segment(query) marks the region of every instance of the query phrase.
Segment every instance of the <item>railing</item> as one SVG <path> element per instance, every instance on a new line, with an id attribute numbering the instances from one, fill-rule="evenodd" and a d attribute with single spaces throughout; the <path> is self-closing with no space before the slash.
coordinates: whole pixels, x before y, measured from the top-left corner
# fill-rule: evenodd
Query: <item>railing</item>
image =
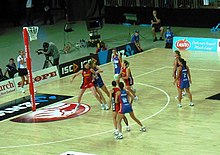
<path id="1" fill-rule="evenodd" d="M 118 7 L 116 6 L 129 7 L 146 7 L 163 8 L 184 8 L 188 9 L 195 8 L 207 8 L 220 9 L 220 0 L 104 0 L 105 2 L 105 6 L 113 6 Z"/>

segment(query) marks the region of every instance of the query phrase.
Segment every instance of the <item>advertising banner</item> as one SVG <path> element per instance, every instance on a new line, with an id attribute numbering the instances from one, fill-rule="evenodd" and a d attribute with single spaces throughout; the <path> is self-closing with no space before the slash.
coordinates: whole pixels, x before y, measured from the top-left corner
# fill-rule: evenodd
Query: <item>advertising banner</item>
<path id="1" fill-rule="evenodd" d="M 7 80 L 0 82 L 0 97 L 4 95 L 6 95 L 16 91 L 16 89 L 15 84 L 13 79 L 8 79 L 10 80 Z"/>
<path id="2" fill-rule="evenodd" d="M 35 86 L 36 86 L 45 82 L 47 82 L 57 79 L 59 79 L 59 76 L 58 71 L 56 66 L 52 66 L 54 67 L 50 67 L 42 70 L 37 71 L 33 73 L 33 81 Z M 16 77 L 15 79 L 14 77 L 15 87 L 16 85 L 16 90 L 19 91 L 20 89 L 21 79 L 20 77 Z M 28 84 L 26 80 L 25 83 L 26 86 Z"/>
<path id="3" fill-rule="evenodd" d="M 219 44 L 218 39 L 212 38 L 201 38 L 185 37 L 174 37 L 173 42 L 173 50 L 188 50 L 192 51 L 209 52 L 217 52 L 219 49 Z"/>
<path id="4" fill-rule="evenodd" d="M 89 60 L 94 59 L 98 61 L 97 65 L 98 64 L 99 64 L 98 58 L 98 54 L 91 54 L 91 55 L 78 59 L 64 63 L 59 65 L 58 70 L 59 68 L 59 73 L 60 77 L 64 77 L 72 74 L 77 72 L 83 68 L 83 64 L 84 62 L 88 62 Z"/>

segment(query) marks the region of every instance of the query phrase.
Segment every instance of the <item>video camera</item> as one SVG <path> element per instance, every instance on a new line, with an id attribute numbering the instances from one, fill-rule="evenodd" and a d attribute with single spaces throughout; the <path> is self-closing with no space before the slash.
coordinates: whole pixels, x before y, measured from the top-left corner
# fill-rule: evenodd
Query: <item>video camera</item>
<path id="1" fill-rule="evenodd" d="M 35 51 L 38 55 L 43 54 L 44 54 L 47 59 L 48 56 L 48 58 L 53 55 L 49 54 L 45 54 L 44 52 L 47 52 L 43 50 L 45 49 L 37 49 L 39 50 Z"/>

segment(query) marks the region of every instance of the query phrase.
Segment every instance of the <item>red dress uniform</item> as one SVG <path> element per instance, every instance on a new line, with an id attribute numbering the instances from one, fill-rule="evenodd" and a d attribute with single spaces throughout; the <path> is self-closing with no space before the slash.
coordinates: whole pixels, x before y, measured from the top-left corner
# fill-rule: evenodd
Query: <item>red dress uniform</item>
<path id="1" fill-rule="evenodd" d="M 118 88 L 113 88 L 114 93 L 113 91 L 112 96 L 112 111 L 117 112 L 118 112 L 120 108 L 119 99 L 116 104 L 115 102 L 116 92 L 121 90 Z"/>
<path id="2" fill-rule="evenodd" d="M 130 75 L 128 75 L 128 79 L 123 79 L 125 84 L 127 85 L 125 86 L 132 86 L 134 82 L 131 72 L 130 71 Z M 120 73 L 122 73 L 122 77 L 126 77 L 126 73 L 127 75 L 126 70 L 128 68 L 122 68 L 122 72 Z"/>
<path id="3" fill-rule="evenodd" d="M 82 79 L 82 84 L 80 88 L 83 89 L 85 89 L 90 88 L 94 86 L 92 75 L 92 73 L 89 69 L 87 70 L 83 70 L 82 73 L 83 81 Z"/>

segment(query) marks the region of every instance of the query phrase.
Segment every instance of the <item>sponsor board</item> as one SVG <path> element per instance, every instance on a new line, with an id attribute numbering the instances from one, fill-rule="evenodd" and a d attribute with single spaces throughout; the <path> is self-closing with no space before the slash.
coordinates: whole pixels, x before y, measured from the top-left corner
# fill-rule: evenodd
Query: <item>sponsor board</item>
<path id="1" fill-rule="evenodd" d="M 218 39 L 212 38 L 201 38 L 185 37 L 174 37 L 173 42 L 173 50 L 189 50 L 193 51 L 210 52 L 217 52 L 219 47 Z"/>
<path id="2" fill-rule="evenodd" d="M 13 79 L 8 79 L 10 80 L 7 80 L 0 82 L 0 96 L 6 95 L 16 91 L 16 89 L 15 84 Z"/>
<path id="3" fill-rule="evenodd" d="M 41 109 L 31 113 L 15 118 L 10 121 L 28 123 L 35 123 L 48 122 L 62 120 L 71 118 L 76 117 L 82 115 L 86 113 L 90 110 L 90 106 L 86 104 L 79 104 L 81 105 L 77 108 L 78 103 L 58 103 L 60 104 L 53 105 L 49 107 Z"/>
<path id="4" fill-rule="evenodd" d="M 48 68 L 34 72 L 33 75 L 33 81 L 35 86 L 39 85 L 43 83 L 51 81 L 57 79 L 59 79 L 59 76 L 58 71 L 56 66 L 55 66 Z M 19 90 L 21 83 L 21 79 L 20 77 L 16 77 L 15 79 L 14 77 L 14 80 L 17 91 L 19 91 Z M 25 84 L 26 85 L 28 85 L 28 81 L 26 79 Z"/>
<path id="5" fill-rule="evenodd" d="M 32 105 L 30 101 L 30 96 L 26 96 L 15 100 L 10 101 L 0 105 L 0 121 L 25 113 L 31 111 L 31 107 Z M 36 107 L 39 108 L 40 108 L 57 102 L 62 101 L 69 98 L 74 97 L 72 96 L 56 95 L 52 94 L 37 94 L 35 95 Z"/>
<path id="6" fill-rule="evenodd" d="M 59 73 L 60 77 L 64 77 L 72 74 L 77 72 L 83 68 L 83 64 L 84 62 L 88 62 L 89 60 L 94 59 L 97 61 L 98 61 L 98 55 L 96 54 L 91 54 L 91 55 L 75 60 L 64 63 L 59 65 L 58 70 L 59 68 Z M 97 64 L 99 64 L 98 62 Z"/>
<path id="7" fill-rule="evenodd" d="M 136 50 L 136 45 L 135 47 L 134 43 L 130 43 L 128 44 L 114 48 L 117 50 L 118 54 L 119 53 L 123 56 L 125 57 L 133 55 L 137 53 Z"/>
<path id="8" fill-rule="evenodd" d="M 217 50 L 219 54 L 220 52 L 220 39 L 218 39 L 218 45 Z"/>
<path id="9" fill-rule="evenodd" d="M 124 45 L 114 48 L 115 50 L 116 48 L 117 53 L 123 57 L 121 58 L 131 56 L 137 53 L 137 50 L 135 45 L 133 44 L 135 43 L 130 43 L 125 45 Z M 112 50 L 114 49 L 109 49 L 108 52 L 107 59 L 106 63 L 110 62 L 112 57 Z"/>

